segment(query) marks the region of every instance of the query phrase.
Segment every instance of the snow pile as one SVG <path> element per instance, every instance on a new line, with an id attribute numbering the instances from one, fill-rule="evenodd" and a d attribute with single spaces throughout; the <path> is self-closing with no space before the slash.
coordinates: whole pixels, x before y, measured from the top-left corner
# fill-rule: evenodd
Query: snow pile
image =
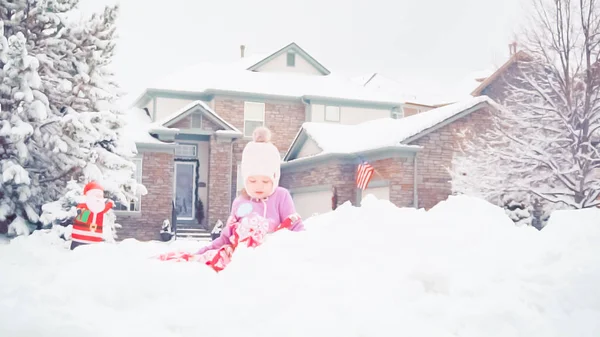
<path id="1" fill-rule="evenodd" d="M 496 104 L 486 96 L 481 96 L 407 117 L 400 119 L 385 118 L 377 119 L 354 125 L 349 125 L 307 122 L 303 124 L 303 128 L 325 153 L 350 153 L 392 146 L 396 146 L 423 131 L 447 120 L 482 103 L 487 103 L 491 105 Z"/>
<path id="2" fill-rule="evenodd" d="M 14 239 L 9 245 L 0 245 L 0 335 L 5 336 L 223 336 L 345 336 L 438 336 L 442 337 L 501 336 L 598 336 L 600 332 L 600 292 L 596 290 L 600 277 L 600 210 L 560 212 L 542 232 L 528 227 L 516 227 L 501 209 L 481 200 L 467 197 L 452 197 L 430 210 L 401 209 L 368 195 L 360 209 L 344 204 L 335 211 L 308 219 L 305 233 L 281 232 L 274 234 L 257 250 L 238 250 L 232 264 L 220 275 L 199 264 L 159 262 L 148 257 L 176 248 L 197 249 L 197 244 L 187 241 L 141 243 L 133 241 L 79 248 L 72 252 L 62 248 L 53 235 L 39 233 Z"/>

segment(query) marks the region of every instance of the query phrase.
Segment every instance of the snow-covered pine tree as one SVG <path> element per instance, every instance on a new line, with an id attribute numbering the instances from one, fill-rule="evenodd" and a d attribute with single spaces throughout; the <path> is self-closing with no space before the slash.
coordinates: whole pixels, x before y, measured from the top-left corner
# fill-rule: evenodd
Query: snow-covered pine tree
<path id="1" fill-rule="evenodd" d="M 494 124 L 490 131 L 466 144 L 464 155 L 455 157 L 454 177 L 465 177 L 454 182 L 455 192 L 481 191 L 485 194 L 505 194 L 509 192 L 525 192 L 538 197 L 543 202 L 561 205 L 570 208 L 586 208 L 600 205 L 598 198 L 600 194 L 600 154 L 598 144 L 600 140 L 600 15 L 600 6 L 597 0 L 574 1 L 564 0 L 535 0 L 534 5 L 534 25 L 530 27 L 520 43 L 526 56 L 518 64 L 515 80 L 507 82 L 508 88 L 501 112 L 493 117 Z"/>
<path id="2" fill-rule="evenodd" d="M 125 132 L 126 121 L 121 110 L 115 104 L 118 88 L 112 78 L 113 74 L 109 68 L 115 45 L 115 22 L 119 7 L 106 7 L 102 14 L 95 14 L 88 20 L 83 21 L 80 25 L 68 27 L 63 35 L 75 48 L 69 51 L 73 57 L 73 67 L 68 70 L 70 83 L 71 95 L 65 103 L 66 115 L 61 122 L 65 135 L 75 142 L 86 163 L 78 176 L 68 185 L 68 191 L 64 197 L 44 207 L 44 214 L 42 218 L 45 223 L 70 221 L 75 216 L 75 208 L 85 184 L 92 180 L 98 181 L 105 189 L 109 197 L 117 201 L 120 209 L 129 208 L 138 196 L 147 193 L 145 187 L 134 178 L 135 167 L 131 160 L 137 153 L 135 144 Z"/>
<path id="3" fill-rule="evenodd" d="M 103 14 L 95 15 L 90 19 L 77 22 L 67 20 L 72 9 L 77 6 L 78 0 L 11 1 L 0 0 L 0 18 L 7 22 L 7 29 L 2 36 L 8 36 L 19 32 L 29 38 L 26 49 L 40 61 L 39 73 L 41 78 L 40 92 L 45 93 L 49 117 L 38 133 L 47 141 L 42 146 L 49 151 L 46 158 L 53 163 L 51 175 L 47 172 L 34 172 L 33 175 L 44 175 L 41 181 L 44 192 L 33 209 L 39 214 L 42 204 L 49 204 L 42 218 L 44 223 L 52 223 L 56 220 L 68 220 L 76 202 L 74 194 L 81 193 L 84 183 L 93 179 L 103 184 L 110 196 L 124 204 L 146 190 L 132 178 L 134 167 L 130 158 L 136 153 L 135 145 L 124 133 L 125 121 L 120 111 L 113 107 L 117 91 L 108 68 L 114 48 L 115 19 L 118 11 L 117 7 L 107 7 Z M 65 190 L 69 179 L 75 180 Z M 37 222 L 37 216 L 29 219 Z"/>
<path id="4" fill-rule="evenodd" d="M 58 161 L 53 159 L 49 148 L 61 145 L 60 140 L 44 132 L 44 127 L 50 118 L 48 100 L 40 90 L 42 85 L 38 72 L 39 62 L 35 57 L 28 55 L 25 37 L 20 31 L 6 39 L 2 34 L 0 41 L 2 48 L 1 55 L 3 70 L 0 74 L 0 165 L 2 177 L 0 188 L 0 221 L 9 218 L 17 218 L 13 223 L 24 224 L 26 220 L 33 223 L 39 221 L 38 208 L 47 196 L 55 193 L 56 189 L 44 190 L 42 184 L 52 181 L 51 175 L 56 173 Z"/>

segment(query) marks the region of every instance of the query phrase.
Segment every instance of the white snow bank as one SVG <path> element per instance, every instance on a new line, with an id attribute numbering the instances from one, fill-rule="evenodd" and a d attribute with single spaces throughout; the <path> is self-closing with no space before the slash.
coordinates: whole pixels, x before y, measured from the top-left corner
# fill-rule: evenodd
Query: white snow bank
<path id="1" fill-rule="evenodd" d="M 354 125 L 307 122 L 302 125 L 311 138 L 317 143 L 324 153 L 350 153 L 397 145 L 415 135 L 445 121 L 482 103 L 496 104 L 486 96 L 481 96 L 400 119 L 385 118 L 377 119 Z"/>
<path id="2" fill-rule="evenodd" d="M 237 251 L 232 264 L 222 273 L 216 274 L 207 267 L 193 263 L 174 263 L 151 260 L 149 256 L 178 247 L 195 250 L 198 244 L 189 241 L 170 243 L 141 243 L 133 240 L 80 248 L 72 252 L 63 248 L 56 239 L 38 232 L 28 237 L 20 237 L 0 247 L 0 336 L 244 336 L 248 337 L 291 336 L 398 336 L 485 337 L 536 336 L 600 336 L 600 235 L 596 225 L 599 214 L 572 211 L 561 213 L 542 231 L 514 226 L 503 210 L 481 200 L 465 197 L 452 197 L 429 211 L 397 208 L 386 201 L 378 201 L 368 195 L 360 209 L 344 204 L 335 211 L 306 220 L 307 231 L 301 233 L 283 232 L 270 236 L 265 244 L 257 249 Z"/>

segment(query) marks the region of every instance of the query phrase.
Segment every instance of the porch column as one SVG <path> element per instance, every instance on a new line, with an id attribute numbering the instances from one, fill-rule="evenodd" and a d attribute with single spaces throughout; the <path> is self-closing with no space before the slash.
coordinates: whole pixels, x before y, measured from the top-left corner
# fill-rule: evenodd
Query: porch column
<path id="1" fill-rule="evenodd" d="M 219 219 L 224 223 L 226 222 L 230 212 L 231 202 L 232 166 L 232 147 L 234 138 L 223 136 L 217 133 L 212 135 L 210 139 L 209 157 L 208 188 L 208 208 L 207 221 L 211 230 Z"/>

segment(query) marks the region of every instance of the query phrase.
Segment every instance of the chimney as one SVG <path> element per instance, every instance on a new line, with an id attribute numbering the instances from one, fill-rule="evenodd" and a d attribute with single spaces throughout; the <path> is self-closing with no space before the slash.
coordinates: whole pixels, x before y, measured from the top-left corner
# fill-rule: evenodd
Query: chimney
<path id="1" fill-rule="evenodd" d="M 509 45 L 509 54 L 511 57 L 514 56 L 517 52 L 517 42 L 515 41 L 510 44 Z"/>
<path id="2" fill-rule="evenodd" d="M 245 50 L 245 45 L 241 45 L 240 48 L 241 54 L 241 58 L 244 58 Z"/>

